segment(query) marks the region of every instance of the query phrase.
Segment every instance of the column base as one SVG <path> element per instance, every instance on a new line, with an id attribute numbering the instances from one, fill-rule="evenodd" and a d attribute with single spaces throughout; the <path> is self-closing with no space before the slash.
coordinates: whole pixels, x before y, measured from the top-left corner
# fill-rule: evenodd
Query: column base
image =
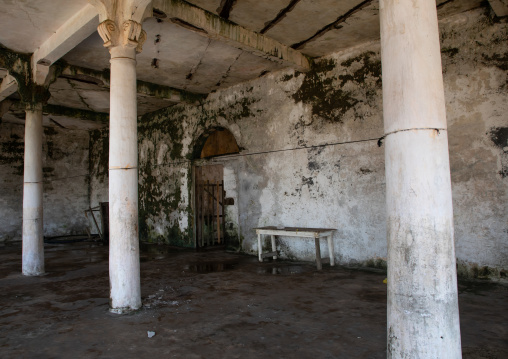
<path id="1" fill-rule="evenodd" d="M 42 271 L 22 271 L 22 274 L 25 276 L 43 276 L 47 274 L 46 272 Z"/>
<path id="2" fill-rule="evenodd" d="M 112 313 L 121 315 L 128 314 L 138 311 L 142 308 L 141 307 L 134 309 L 135 308 L 125 307 L 123 308 L 110 308 L 109 311 L 110 312 Z"/>

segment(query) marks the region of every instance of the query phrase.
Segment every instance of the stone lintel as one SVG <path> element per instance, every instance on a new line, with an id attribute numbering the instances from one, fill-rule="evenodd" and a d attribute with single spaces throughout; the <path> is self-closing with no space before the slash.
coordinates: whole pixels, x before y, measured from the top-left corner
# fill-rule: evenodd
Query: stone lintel
<path id="1" fill-rule="evenodd" d="M 247 29 L 232 22 L 224 19 L 214 14 L 181 0 L 153 0 L 153 8 L 167 16 L 163 18 L 178 24 L 184 24 L 188 28 L 192 27 L 195 32 L 212 39 L 222 41 L 232 46 L 266 59 L 305 72 L 310 69 L 310 63 L 308 58 L 300 52 L 271 38 Z"/>

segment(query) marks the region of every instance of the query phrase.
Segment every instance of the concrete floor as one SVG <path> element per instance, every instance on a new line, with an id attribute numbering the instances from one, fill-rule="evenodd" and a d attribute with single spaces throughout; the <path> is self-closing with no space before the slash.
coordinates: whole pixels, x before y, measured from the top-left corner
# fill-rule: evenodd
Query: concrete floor
<path id="1" fill-rule="evenodd" d="M 109 285 L 108 280 L 107 248 L 89 243 L 76 243 L 61 245 L 46 245 L 46 275 L 42 277 L 25 277 L 21 275 L 21 249 L 20 244 L 0 247 L 0 358 L 7 358 L 248 358 L 386 358 L 386 286 L 383 282 L 385 273 L 353 270 L 326 266 L 319 273 L 311 263 L 277 262 L 258 263 L 254 257 L 215 251 L 195 252 L 154 245 L 144 246 L 141 258 L 142 295 L 144 307 L 136 313 L 120 316 L 108 312 Z M 463 358 L 508 358 L 508 290 L 506 286 L 477 282 L 459 284 Z M 155 337 L 148 338 L 147 331 L 155 331 Z"/>

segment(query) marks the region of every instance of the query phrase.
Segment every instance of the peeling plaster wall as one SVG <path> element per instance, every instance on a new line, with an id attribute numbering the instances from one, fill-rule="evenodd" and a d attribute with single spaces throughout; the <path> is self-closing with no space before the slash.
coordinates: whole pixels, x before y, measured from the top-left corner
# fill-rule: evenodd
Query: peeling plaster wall
<path id="1" fill-rule="evenodd" d="M 337 228 L 334 238 L 337 261 L 344 265 L 386 266 L 386 250 L 384 148 L 377 143 L 383 132 L 380 50 L 377 41 L 320 59 L 312 71 L 304 75 L 290 70 L 265 75 L 256 80 L 213 93 L 199 106 L 178 106 L 139 117 L 140 203 L 140 232 L 142 240 L 161 241 L 193 247 L 192 171 L 193 155 L 200 136 L 213 127 L 225 127 L 233 133 L 241 149 L 241 154 L 216 158 L 210 161 L 224 164 L 227 196 L 235 198 L 235 205 L 227 209 L 228 232 L 239 250 L 253 254 L 256 250 L 255 227 L 269 225 L 324 227 Z M 483 7 L 440 22 L 454 199 L 456 251 L 461 275 L 501 277 L 508 266 L 507 167 L 507 61 L 508 43 L 506 22 L 494 22 Z M 278 238 L 283 258 L 312 260 L 314 255 L 313 243 L 300 239 Z"/>
<path id="2" fill-rule="evenodd" d="M 87 131 L 63 130 L 45 126 L 43 138 L 43 169 L 44 183 L 43 187 L 44 231 L 44 236 L 52 236 L 72 234 L 84 234 L 87 223 L 83 212 L 88 206 L 88 178 L 89 136 Z M 0 241 L 21 240 L 23 189 L 24 125 L 4 123 L 0 124 Z"/>

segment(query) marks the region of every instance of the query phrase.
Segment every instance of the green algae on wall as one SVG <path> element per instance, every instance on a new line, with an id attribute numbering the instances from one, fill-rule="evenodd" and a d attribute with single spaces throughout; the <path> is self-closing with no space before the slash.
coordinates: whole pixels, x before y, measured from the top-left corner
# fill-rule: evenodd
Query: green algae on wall
<path id="1" fill-rule="evenodd" d="M 295 101 L 311 105 L 313 115 L 335 123 L 342 123 L 344 114 L 365 100 L 359 97 L 356 89 L 374 88 L 367 91 L 368 100 L 372 99 L 376 93 L 375 89 L 381 87 L 381 64 L 378 53 L 368 51 L 342 62 L 339 66 L 334 59 L 323 59 L 314 63 L 311 71 L 306 74 L 301 86 L 292 96 Z M 288 81 L 292 79 L 292 75 L 286 75 L 281 81 Z M 342 73 L 337 76 L 338 69 Z M 354 86 L 348 86 L 350 81 Z M 295 76 L 301 76 L 298 72 Z"/>
<path id="2" fill-rule="evenodd" d="M 106 128 L 90 131 L 89 140 L 89 173 L 91 178 L 96 178 L 100 183 L 104 183 L 108 177 L 109 163 L 109 129 Z"/>
<path id="3" fill-rule="evenodd" d="M 19 53 L 11 50 L 5 47 L 0 44 L 0 67 L 8 69 L 10 75 L 15 78 L 17 85 L 17 91 L 22 101 L 27 108 L 33 108 L 47 102 L 50 97 L 50 94 L 46 86 L 35 84 L 32 73 L 31 54 Z"/>
<path id="4" fill-rule="evenodd" d="M 141 117 L 138 126 L 139 160 L 139 222 L 140 240 L 151 242 L 166 243 L 172 245 L 186 247 L 193 247 L 193 235 L 191 223 L 189 223 L 191 212 L 188 200 L 190 193 L 190 189 L 187 184 L 191 182 L 189 178 L 191 170 L 191 164 L 182 157 L 184 132 L 182 125 L 187 118 L 181 107 L 176 106 L 151 113 Z"/>
<path id="5" fill-rule="evenodd" d="M 14 174 L 19 175 L 23 175 L 24 163 L 24 139 L 16 134 L 11 134 L 9 138 L 4 142 L 1 143 L 0 148 L 0 164 L 4 165 L 8 165 L 14 169 Z"/>

